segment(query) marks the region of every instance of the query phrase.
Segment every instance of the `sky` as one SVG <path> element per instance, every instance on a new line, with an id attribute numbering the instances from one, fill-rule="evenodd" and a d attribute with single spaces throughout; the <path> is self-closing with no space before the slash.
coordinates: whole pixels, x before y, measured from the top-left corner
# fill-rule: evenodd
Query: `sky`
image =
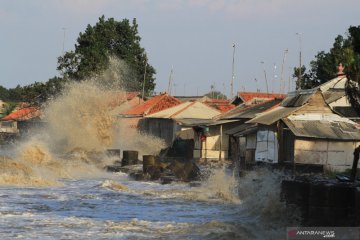
<path id="1" fill-rule="evenodd" d="M 87 25 L 94 25 L 102 15 L 120 21 L 125 18 L 130 19 L 136 18 L 142 47 L 146 50 L 150 64 L 157 70 L 155 92 L 167 91 L 170 73 L 173 68 L 173 85 L 171 95 L 201 95 L 211 91 L 211 86 L 231 97 L 231 82 L 234 82 L 233 91 L 253 91 L 286 92 L 293 89 L 295 80 L 291 77 L 294 67 L 299 65 L 299 53 L 301 49 L 302 61 L 306 67 L 319 51 L 328 51 L 339 34 L 344 36 L 349 26 L 360 26 L 360 0 L 225 0 L 8 0 L 0 0 L 0 85 L 7 88 L 39 82 L 45 82 L 50 78 L 61 74 L 56 70 L 58 58 L 65 51 L 73 50 L 80 32 L 84 32 Z"/>

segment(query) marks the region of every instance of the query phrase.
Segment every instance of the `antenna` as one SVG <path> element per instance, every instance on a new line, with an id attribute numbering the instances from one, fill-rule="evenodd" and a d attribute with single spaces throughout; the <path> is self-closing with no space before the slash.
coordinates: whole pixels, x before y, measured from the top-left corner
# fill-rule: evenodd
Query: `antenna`
<path id="1" fill-rule="evenodd" d="M 224 100 L 226 92 L 226 87 L 224 81 L 223 83 L 223 95 L 222 97 Z"/>
<path id="2" fill-rule="evenodd" d="M 172 82 L 173 78 L 172 80 L 173 76 L 173 67 L 172 65 L 169 77 L 168 87 L 168 91 L 167 91 L 170 96 L 171 94 L 172 86 Z"/>
<path id="3" fill-rule="evenodd" d="M 302 69 L 301 70 L 302 66 L 302 49 L 301 44 L 302 46 L 302 41 L 301 37 L 302 33 L 296 33 L 297 36 L 298 34 L 299 40 L 299 66 L 298 81 L 296 85 L 296 90 L 300 90 L 301 88 L 301 79 L 302 71 L 301 73 Z"/>
<path id="4" fill-rule="evenodd" d="M 63 32 L 63 38 L 62 51 L 62 55 L 64 55 L 64 48 L 65 40 L 66 32 L 66 28 L 64 27 L 62 28 Z"/>
<path id="5" fill-rule="evenodd" d="M 283 75 L 284 73 L 284 67 L 288 51 L 288 49 L 285 49 L 284 51 L 282 64 L 281 71 L 280 87 L 280 93 L 284 93 L 285 89 L 285 83 Z"/>
<path id="6" fill-rule="evenodd" d="M 288 79 L 288 92 L 290 92 L 291 86 L 291 69 L 289 66 Z"/>
<path id="7" fill-rule="evenodd" d="M 234 42 L 233 45 L 233 50 L 232 65 L 232 74 L 231 89 L 231 98 L 235 97 L 234 96 L 234 80 L 235 76 L 234 69 L 235 53 L 235 50 L 236 46 Z"/>
<path id="8" fill-rule="evenodd" d="M 145 87 L 146 75 L 148 62 L 147 64 L 146 54 L 145 56 L 145 58 L 144 62 L 145 60 L 144 75 L 143 84 L 142 99 L 144 100 L 145 91 Z"/>
<path id="9" fill-rule="evenodd" d="M 273 86 L 271 86 L 272 92 L 273 94 L 274 91 L 274 86 L 276 82 L 277 75 L 276 74 L 277 67 L 276 63 L 274 63 L 273 74 L 273 80 L 271 85 Z"/>

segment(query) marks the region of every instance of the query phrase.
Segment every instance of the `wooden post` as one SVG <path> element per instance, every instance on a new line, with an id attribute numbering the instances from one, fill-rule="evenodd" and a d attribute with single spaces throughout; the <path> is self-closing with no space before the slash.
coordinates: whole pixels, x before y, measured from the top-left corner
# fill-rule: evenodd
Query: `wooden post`
<path id="1" fill-rule="evenodd" d="M 219 149 L 219 161 L 223 160 L 222 159 L 222 140 L 223 132 L 222 123 L 220 126 L 220 139 L 219 146 L 220 144 Z"/>
<path id="2" fill-rule="evenodd" d="M 358 146 L 354 151 L 354 157 L 353 164 L 351 172 L 350 181 L 353 182 L 356 180 L 357 171 L 357 167 L 359 159 L 360 151 L 360 146 Z"/>

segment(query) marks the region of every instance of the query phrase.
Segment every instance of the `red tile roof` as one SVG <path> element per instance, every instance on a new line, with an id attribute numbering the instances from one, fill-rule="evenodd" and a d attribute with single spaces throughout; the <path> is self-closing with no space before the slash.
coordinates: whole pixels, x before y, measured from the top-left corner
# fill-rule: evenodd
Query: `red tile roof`
<path id="1" fill-rule="evenodd" d="M 158 112 L 177 105 L 183 102 L 167 94 L 160 94 L 162 95 L 155 96 L 143 103 L 123 113 L 125 115 L 146 115 Z"/>
<path id="2" fill-rule="evenodd" d="M 238 92 L 238 97 L 240 97 L 245 103 L 257 98 L 264 99 L 275 99 L 273 98 L 281 99 L 285 98 L 286 94 L 277 93 L 273 93 L 255 92 Z"/>
<path id="3" fill-rule="evenodd" d="M 27 108 L 23 108 L 15 111 L 13 112 L 1 119 L 1 121 L 7 121 L 11 120 L 18 121 L 24 121 L 29 120 L 36 117 L 40 117 L 41 113 L 38 107 L 27 107 Z"/>
<path id="4" fill-rule="evenodd" d="M 225 100 L 211 99 L 204 102 L 204 103 L 209 106 L 223 113 L 227 112 L 235 107 L 234 105 L 230 104 L 230 100 Z"/>

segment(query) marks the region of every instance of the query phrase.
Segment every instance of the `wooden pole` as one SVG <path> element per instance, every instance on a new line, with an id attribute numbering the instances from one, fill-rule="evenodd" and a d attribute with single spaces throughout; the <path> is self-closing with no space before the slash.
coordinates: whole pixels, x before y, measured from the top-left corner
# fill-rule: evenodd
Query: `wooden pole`
<path id="1" fill-rule="evenodd" d="M 219 161 L 223 160 L 222 159 L 222 142 L 223 130 L 222 123 L 220 126 L 220 139 L 219 154 Z"/>
<path id="2" fill-rule="evenodd" d="M 357 170 L 357 166 L 359 161 L 360 151 L 360 146 L 358 146 L 354 151 L 354 157 L 353 164 L 351 172 L 350 181 L 354 182 L 356 180 Z"/>

